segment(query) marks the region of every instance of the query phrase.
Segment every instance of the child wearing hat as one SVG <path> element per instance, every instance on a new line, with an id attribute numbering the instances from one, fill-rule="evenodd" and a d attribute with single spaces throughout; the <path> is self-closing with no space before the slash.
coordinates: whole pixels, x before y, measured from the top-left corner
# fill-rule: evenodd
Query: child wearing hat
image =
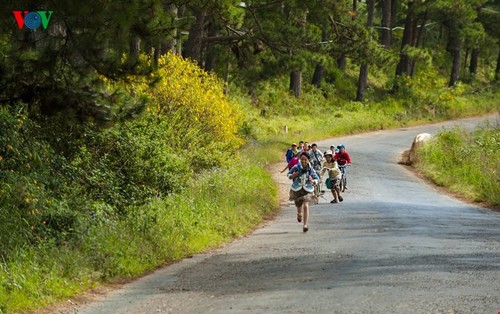
<path id="1" fill-rule="evenodd" d="M 333 197 L 331 203 L 335 203 L 342 202 L 343 198 L 340 194 L 340 182 L 342 175 L 337 163 L 333 158 L 333 151 L 329 150 L 325 152 L 324 158 L 325 157 L 327 161 L 323 164 L 323 168 L 321 172 L 322 177 L 327 170 L 328 172 L 328 177 L 325 183 L 327 187 L 331 190 Z"/>
<path id="2" fill-rule="evenodd" d="M 285 156 L 286 158 L 286 162 L 289 164 L 293 157 L 298 157 L 298 156 L 300 152 L 297 147 L 297 145 L 296 143 L 292 143 L 291 148 L 288 148 L 288 149 Z"/>

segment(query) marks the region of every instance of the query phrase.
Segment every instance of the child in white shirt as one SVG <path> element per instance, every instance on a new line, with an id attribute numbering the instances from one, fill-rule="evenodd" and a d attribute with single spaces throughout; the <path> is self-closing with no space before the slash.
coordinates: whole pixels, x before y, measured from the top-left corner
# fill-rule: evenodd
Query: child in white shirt
<path id="1" fill-rule="evenodd" d="M 340 181 L 342 177 L 342 174 L 339 168 L 337 162 L 333 158 L 333 152 L 329 150 L 325 152 L 324 157 L 326 158 L 326 162 L 323 164 L 323 168 L 321 172 L 322 177 L 327 170 L 328 172 L 328 178 L 326 181 L 327 189 L 328 187 L 331 191 L 334 199 L 330 203 L 336 203 L 344 201 L 340 193 Z"/>

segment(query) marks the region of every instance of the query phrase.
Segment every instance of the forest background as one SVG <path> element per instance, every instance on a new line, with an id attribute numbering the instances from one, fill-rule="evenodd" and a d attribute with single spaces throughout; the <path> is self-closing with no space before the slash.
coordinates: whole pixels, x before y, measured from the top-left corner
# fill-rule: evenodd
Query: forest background
<path id="1" fill-rule="evenodd" d="M 365 131 L 399 127 L 499 111 L 498 86 L 500 75 L 500 2 L 493 0 L 345 0 L 301 1 L 260 0 L 244 1 L 222 0 L 192 1 L 139 0 L 81 1 L 2 1 L 0 2 L 0 294 L 0 314 L 39 308 L 109 281 L 133 277 L 170 262 L 220 245 L 249 231 L 279 209 L 276 186 L 263 166 L 280 160 L 292 141 L 308 141 Z M 499 205 L 500 132 L 494 124 L 463 137 L 461 129 L 440 136 L 442 151 L 435 148 L 424 154 L 430 176 L 446 184 L 440 169 L 469 173 L 461 155 L 477 153 L 484 167 L 476 167 L 475 181 L 482 185 L 468 188 L 468 198 Z"/>

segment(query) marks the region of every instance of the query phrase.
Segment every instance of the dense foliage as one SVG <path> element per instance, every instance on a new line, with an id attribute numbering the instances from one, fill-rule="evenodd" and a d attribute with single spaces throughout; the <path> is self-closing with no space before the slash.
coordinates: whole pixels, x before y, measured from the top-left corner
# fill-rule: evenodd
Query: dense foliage
<path id="1" fill-rule="evenodd" d="M 343 74 L 354 77 L 357 92 L 342 98 L 361 101 L 378 100 L 404 86 L 407 77 L 416 78 L 430 70 L 447 78 L 447 85 L 454 86 L 461 81 L 469 82 L 478 79 L 485 84 L 499 78 L 500 35 L 496 26 L 500 23 L 500 4 L 493 0 L 456 0 L 424 1 L 420 0 L 384 1 L 367 0 L 283 1 L 252 0 L 248 1 L 221 0 L 205 1 L 145 0 L 131 2 L 122 0 L 77 2 L 44 0 L 35 4 L 30 1 L 5 1 L 0 4 L 0 48 L 0 101 L 7 102 L 19 100 L 47 114 L 59 111 L 71 111 L 80 119 L 87 117 L 105 121 L 127 118 L 145 106 L 143 99 L 105 87 L 104 77 L 114 80 L 132 75 L 149 75 L 160 62 L 160 57 L 169 51 L 190 58 L 207 71 L 213 71 L 229 82 L 244 84 L 246 91 L 257 95 L 258 83 L 267 79 L 291 75 L 290 87 L 299 96 L 304 77 L 321 91 L 330 102 L 335 102 L 331 88 Z M 31 32 L 23 23 L 25 11 L 52 12 L 45 26 Z M 382 90 L 374 90 L 370 76 L 382 70 L 387 83 Z M 140 54 L 147 54 L 153 62 L 147 62 Z M 13 11 L 19 11 L 17 19 Z"/>
<path id="2" fill-rule="evenodd" d="M 236 150 L 242 143 L 237 133 L 241 114 L 222 92 L 222 84 L 215 76 L 202 71 L 196 65 L 171 54 L 163 57 L 156 70 L 146 77 L 128 77 L 121 80 L 102 79 L 104 89 L 126 92 L 148 100 L 145 109 L 134 118 L 116 122 L 105 127 L 88 119 L 79 124 L 61 112 L 49 116 L 37 115 L 21 102 L 0 108 L 0 219 L 4 222 L 0 230 L 0 253 L 3 267 L 0 273 L 0 311 L 28 306 L 34 300 L 26 295 L 45 287 L 41 296 L 61 296 L 71 292 L 59 281 L 68 275 L 90 283 L 107 278 L 138 274 L 159 264 L 219 243 L 229 236 L 241 234 L 270 211 L 276 203 L 270 180 L 257 169 L 247 172 L 251 168 L 229 170 L 238 158 Z M 236 174 L 249 184 L 250 190 L 232 196 L 225 195 L 225 191 Z M 266 198 L 253 195 L 264 188 L 271 191 Z M 17 277 L 24 267 L 31 269 L 30 274 Z M 48 254 L 59 256 L 58 260 L 42 258 Z M 221 216 L 225 217 L 224 224 L 219 226 Z M 27 264 L 18 264 L 28 256 Z M 245 211 L 251 204 L 252 210 Z"/>
<path id="3" fill-rule="evenodd" d="M 3 259 L 8 258 L 10 250 L 27 243 L 35 243 L 41 240 L 54 239 L 59 242 L 68 241 L 70 237 L 81 237 L 92 219 L 99 219 L 100 215 L 127 214 L 129 206 L 141 205 L 156 197 L 163 197 L 180 191 L 186 187 L 196 172 L 221 166 L 226 158 L 233 155 L 240 142 L 236 134 L 238 114 L 228 102 L 221 90 L 221 86 L 216 78 L 201 71 L 194 65 L 173 54 L 164 58 L 156 73 L 154 93 L 150 91 L 148 109 L 138 118 L 117 123 L 108 128 L 102 129 L 89 122 L 82 124 L 68 124 L 62 116 L 34 119 L 27 116 L 27 110 L 21 105 L 1 109 L 0 122 L 1 127 L 0 174 L 2 188 L 0 194 L 0 214 L 5 223 L 0 232 L 0 250 Z M 147 80 L 134 84 L 129 84 L 127 88 L 146 93 L 148 89 Z M 175 73 L 172 69 L 181 69 Z"/>

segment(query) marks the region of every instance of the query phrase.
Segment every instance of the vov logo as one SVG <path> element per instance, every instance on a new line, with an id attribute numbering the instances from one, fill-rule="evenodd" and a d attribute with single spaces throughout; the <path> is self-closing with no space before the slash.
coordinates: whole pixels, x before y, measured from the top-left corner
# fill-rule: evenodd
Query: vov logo
<path id="1" fill-rule="evenodd" d="M 46 30 L 50 21 L 53 11 L 12 11 L 18 25 L 19 29 L 22 29 L 24 25 L 29 29 L 33 30 L 38 29 L 41 25 Z"/>

